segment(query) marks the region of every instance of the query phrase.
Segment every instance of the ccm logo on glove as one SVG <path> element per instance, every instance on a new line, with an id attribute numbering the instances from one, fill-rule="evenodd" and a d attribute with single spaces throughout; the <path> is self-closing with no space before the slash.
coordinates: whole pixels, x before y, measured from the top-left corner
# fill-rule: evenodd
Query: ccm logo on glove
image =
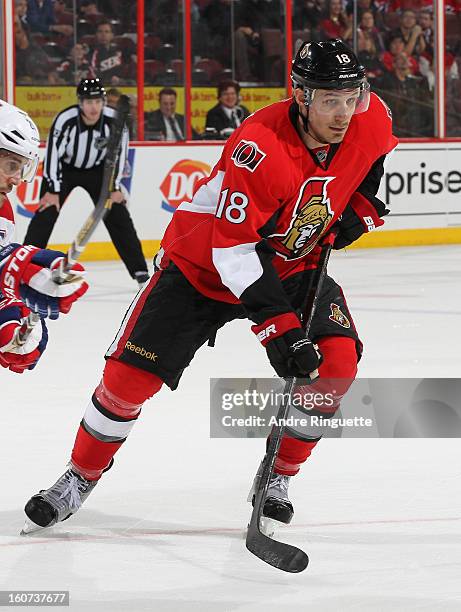
<path id="1" fill-rule="evenodd" d="M 317 369 L 323 359 L 317 347 L 307 338 L 298 318 L 293 311 L 276 316 L 260 325 L 252 326 L 252 330 L 265 348 L 271 365 L 280 377 L 293 377 L 304 378 L 308 377 L 313 381 L 318 375 Z"/>
<path id="2" fill-rule="evenodd" d="M 270 335 L 271 334 L 276 334 L 276 328 L 275 324 L 271 324 L 266 328 L 262 330 L 256 334 L 259 341 L 262 342 L 267 339 Z"/>

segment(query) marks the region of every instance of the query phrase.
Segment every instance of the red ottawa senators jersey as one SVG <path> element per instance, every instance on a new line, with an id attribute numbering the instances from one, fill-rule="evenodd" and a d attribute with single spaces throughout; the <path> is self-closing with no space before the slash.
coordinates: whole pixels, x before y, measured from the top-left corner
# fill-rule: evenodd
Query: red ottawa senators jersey
<path id="1" fill-rule="evenodd" d="M 395 148 L 397 140 L 392 134 L 392 124 L 389 110 L 379 97 L 372 93 L 368 111 L 353 116 L 342 143 L 330 146 L 330 154 L 315 155 L 308 151 L 296 129 L 297 108 L 290 99 L 273 104 L 254 113 L 232 134 L 210 176 L 198 183 L 191 201 L 185 201 L 177 208 L 162 240 L 162 248 L 196 289 L 210 298 L 231 303 L 238 303 L 240 296 L 264 274 L 260 248 L 274 252 L 272 265 L 280 279 L 315 266 L 320 252 L 319 240 L 337 220 L 371 171 L 375 162 Z"/>
<path id="2" fill-rule="evenodd" d="M 0 249 L 11 243 L 13 239 L 15 230 L 14 214 L 10 203 L 7 197 L 0 194 Z"/>

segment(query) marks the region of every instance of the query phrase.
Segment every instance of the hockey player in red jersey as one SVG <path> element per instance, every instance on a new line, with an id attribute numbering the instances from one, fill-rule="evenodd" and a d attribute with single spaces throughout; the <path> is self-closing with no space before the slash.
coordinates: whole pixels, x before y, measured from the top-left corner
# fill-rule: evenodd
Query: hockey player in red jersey
<path id="1" fill-rule="evenodd" d="M 198 183 L 191 201 L 184 201 L 177 209 L 162 241 L 162 248 L 155 261 L 155 274 L 131 305 L 107 354 L 104 374 L 89 403 L 78 430 L 68 469 L 53 486 L 33 496 L 27 503 L 25 533 L 53 525 L 74 513 L 89 495 L 134 426 L 144 402 L 158 391 L 164 382 L 173 391 L 197 350 L 227 322 L 237 318 L 247 318 L 254 322 L 252 329 L 265 348 L 269 360 L 279 377 L 310 377 L 318 368 L 321 378 L 354 379 L 362 347 L 341 289 L 329 276 L 325 281 L 308 339 L 303 332 L 299 317 L 311 275 L 320 254 L 319 241 L 335 226 L 338 231 L 334 246 L 340 249 L 381 224 L 388 211 L 377 195 L 385 158 L 398 143 L 392 134 L 390 111 L 369 89 L 364 70 L 351 50 L 338 39 L 319 43 L 304 43 L 292 64 L 293 98 L 268 106 L 250 116 L 231 136 L 210 176 Z M 283 438 L 263 513 L 288 523 L 294 511 L 287 494 L 289 479 L 298 472 L 320 437 L 287 435 Z"/>
<path id="2" fill-rule="evenodd" d="M 57 318 L 60 312 L 68 312 L 73 302 L 86 292 L 87 286 L 82 277 L 84 268 L 77 263 L 72 270 L 78 274 L 69 276 L 69 282 L 59 285 L 53 281 L 52 272 L 62 261 L 63 253 L 55 251 L 12 243 L 14 232 L 14 215 L 7 194 L 22 181 L 31 182 L 35 176 L 39 159 L 39 134 L 36 126 L 27 114 L 16 107 L 0 100 L 0 365 L 18 373 L 34 368 L 46 347 L 48 335 L 44 318 Z M 39 320 L 26 335 L 26 321 L 32 310 L 41 316 Z"/>

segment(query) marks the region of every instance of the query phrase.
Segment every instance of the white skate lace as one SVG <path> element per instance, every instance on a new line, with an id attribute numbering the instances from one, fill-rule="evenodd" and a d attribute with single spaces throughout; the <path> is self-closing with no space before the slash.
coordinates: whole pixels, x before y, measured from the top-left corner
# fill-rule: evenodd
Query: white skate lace
<path id="1" fill-rule="evenodd" d="M 288 489 L 290 477 L 285 475 L 277 474 L 273 474 L 268 489 L 267 496 L 288 500 Z"/>
<path id="2" fill-rule="evenodd" d="M 69 500 L 68 505 L 70 510 L 78 510 L 82 504 L 80 494 L 80 487 L 84 484 L 78 477 L 71 473 L 67 486 L 61 494 L 58 499 L 63 499 L 69 496 Z"/>

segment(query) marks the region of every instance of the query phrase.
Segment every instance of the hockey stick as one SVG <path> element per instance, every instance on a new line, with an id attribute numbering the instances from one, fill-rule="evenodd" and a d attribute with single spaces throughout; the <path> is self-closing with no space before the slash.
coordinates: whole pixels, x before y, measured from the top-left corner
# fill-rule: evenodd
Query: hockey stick
<path id="1" fill-rule="evenodd" d="M 100 195 L 97 203 L 80 230 L 61 263 L 58 269 L 53 272 L 53 280 L 58 284 L 64 284 L 75 279 L 75 276 L 69 274 L 69 270 L 80 257 L 99 223 L 103 220 L 110 210 L 112 205 L 110 195 L 114 188 L 116 168 L 122 140 L 123 132 L 128 120 L 130 109 L 130 101 L 126 95 L 122 95 L 117 103 L 116 114 L 110 133 L 105 159 Z M 15 344 L 20 347 L 25 343 L 35 325 L 39 322 L 40 318 L 37 313 L 31 312 L 21 329 L 16 335 Z"/>
<path id="2" fill-rule="evenodd" d="M 300 549 L 294 546 L 274 540 L 261 532 L 260 522 L 263 515 L 264 503 L 285 427 L 284 423 L 287 418 L 296 381 L 295 377 L 287 378 L 283 394 L 283 401 L 277 413 L 277 424 L 272 428 L 268 447 L 262 464 L 261 475 L 257 480 L 253 510 L 247 531 L 246 542 L 247 549 L 262 560 L 271 565 L 286 572 L 299 573 L 307 567 L 309 560 L 308 555 Z M 337 233 L 332 232 L 327 237 L 324 242 L 316 272 L 310 286 L 304 311 L 304 315 L 303 328 L 308 335 L 316 309 L 325 276 L 332 246 Z"/>

